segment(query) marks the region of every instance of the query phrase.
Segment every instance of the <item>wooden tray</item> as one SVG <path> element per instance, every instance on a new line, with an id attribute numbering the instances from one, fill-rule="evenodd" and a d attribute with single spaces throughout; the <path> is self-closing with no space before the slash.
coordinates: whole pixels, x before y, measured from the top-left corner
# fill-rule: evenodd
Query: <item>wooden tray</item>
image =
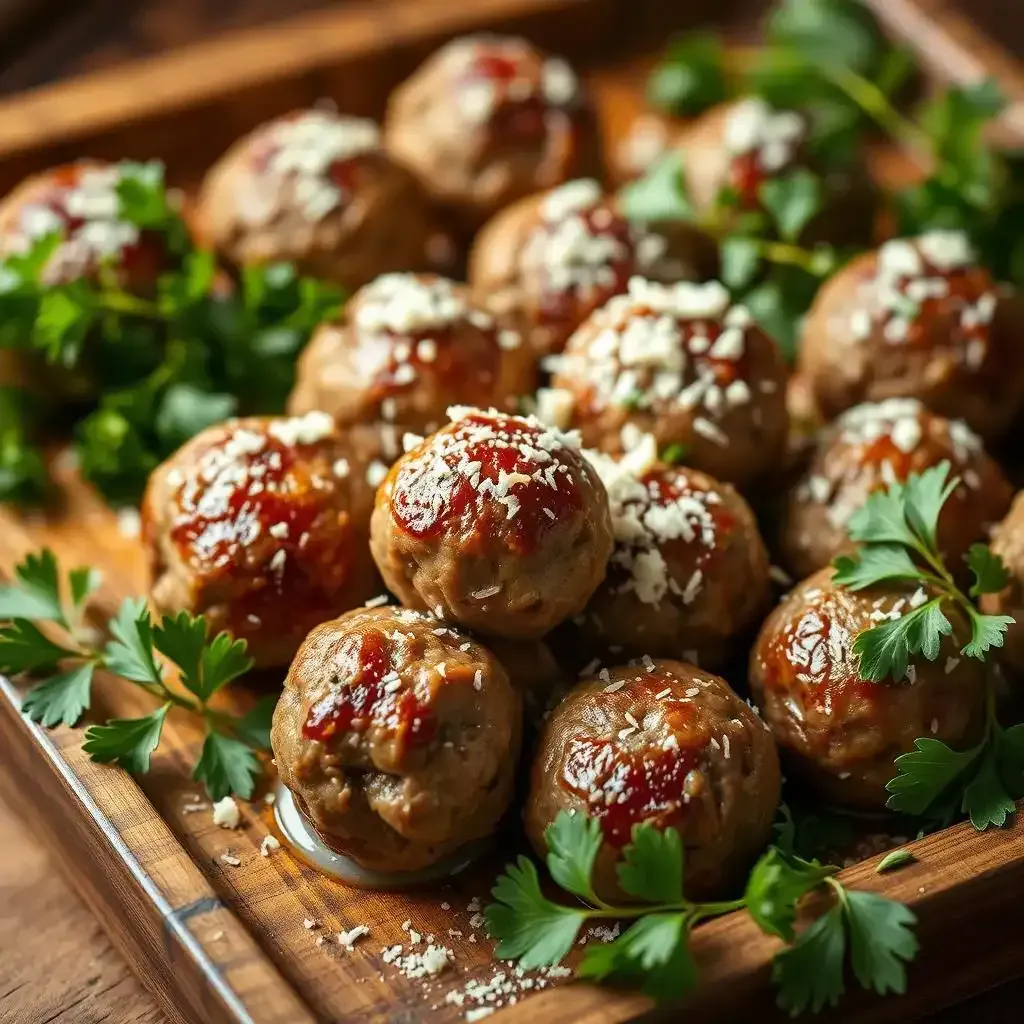
<path id="1" fill-rule="evenodd" d="M 210 812 L 185 810 L 202 796 L 187 775 L 202 739 L 193 721 L 172 711 L 150 773 L 137 781 L 118 770 L 93 764 L 80 750 L 80 730 L 43 731 L 20 716 L 18 688 L 0 679 L 0 783 L 56 848 L 71 879 L 171 1020 L 188 1024 L 301 1024 L 318 1021 L 412 1024 L 462 1021 L 467 1008 L 446 1003 L 445 995 L 473 978 L 488 981 L 497 971 L 484 931 L 472 925 L 474 898 L 486 899 L 498 861 L 487 862 L 448 887 L 398 895 L 361 891 L 327 880 L 283 849 L 260 856 L 271 813 L 261 799 L 243 808 L 244 828 L 232 832 L 213 826 Z M 173 181 L 187 186 L 239 133 L 268 117 L 329 94 L 346 110 L 377 115 L 390 88 L 445 36 L 484 27 L 518 30 L 593 67 L 657 42 L 672 28 L 743 13 L 739 2 L 636 0 L 379 0 L 301 17 L 0 102 L 0 189 L 28 172 L 77 155 L 162 157 Z M 903 1021 L 942 1007 L 1015 975 L 1024 968 L 1024 932 L 1006 910 L 1007 900 L 1024 886 L 1024 822 L 980 837 L 964 825 L 910 844 L 919 863 L 879 877 L 871 860 L 844 871 L 846 881 L 909 903 L 920 917 L 921 955 L 911 968 L 908 996 L 880 999 L 856 990 L 830 1020 Z M 95 564 L 105 573 L 100 605 L 110 612 L 124 595 L 145 592 L 145 570 L 138 542 L 119 532 L 116 515 L 67 472 L 63 513 L 26 518 L 0 508 L 0 566 L 6 571 L 28 551 L 48 544 L 66 566 Z M 720 1019 L 778 1016 L 767 976 L 777 942 L 762 935 L 744 915 L 735 915 L 700 926 L 694 945 L 704 984 L 692 1003 Z M 966 78 L 989 66 L 1024 103 L 1023 82 L 1011 57 L 936 0 L 876 0 L 887 21 L 951 74 Z M 500 1021 L 600 1024 L 677 1015 L 634 995 L 574 984 L 535 993 L 500 1012 Z M 429 985 L 407 979 L 381 960 L 381 948 L 409 940 L 400 925 L 406 921 L 455 950 L 455 964 Z M 612 136 L 639 110 L 639 78 L 628 70 L 596 70 L 592 78 Z M 151 709 L 150 699 L 132 687 L 97 681 L 94 716 L 135 716 Z M 334 934 L 365 922 L 373 931 L 351 954 L 341 951 Z M 883 174 L 903 174 L 899 161 L 881 159 Z M 232 698 L 244 703 L 252 695 L 241 688 Z M 970 935 L 969 957 L 959 939 Z"/>

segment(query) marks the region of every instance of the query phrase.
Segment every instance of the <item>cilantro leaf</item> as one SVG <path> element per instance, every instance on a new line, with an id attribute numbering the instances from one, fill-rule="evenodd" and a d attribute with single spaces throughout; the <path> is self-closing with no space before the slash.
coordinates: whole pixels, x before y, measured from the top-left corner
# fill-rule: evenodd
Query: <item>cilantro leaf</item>
<path id="1" fill-rule="evenodd" d="M 772 979 L 778 989 L 778 1005 L 793 1017 L 809 1009 L 816 1013 L 827 1005 L 836 1006 L 845 989 L 843 979 L 846 940 L 842 906 L 837 903 L 800 934 L 794 943 L 775 955 L 772 971 Z"/>
<path id="2" fill-rule="evenodd" d="M 50 621 L 55 621 L 67 627 L 61 602 L 58 567 L 56 558 L 50 549 L 44 549 L 39 552 L 30 554 L 14 568 L 15 584 L 0 585 L 0 621 L 17 618 Z"/>
<path id="3" fill-rule="evenodd" d="M 854 641 L 854 652 L 860 657 L 860 677 L 877 683 L 889 679 L 900 683 L 906 676 L 910 657 L 919 653 L 932 662 L 938 657 L 942 637 L 952 633 L 952 626 L 942 609 L 942 597 L 937 597 L 895 619 L 861 632 Z"/>
<path id="4" fill-rule="evenodd" d="M 975 829 L 981 832 L 991 826 L 1002 827 L 1008 818 L 1016 810 L 1015 802 L 1007 791 L 1000 773 L 998 759 L 998 746 L 989 742 L 982 754 L 973 777 L 964 788 L 961 810 L 968 814 Z"/>
<path id="5" fill-rule="evenodd" d="M 599 821 L 584 814 L 561 811 L 556 818 L 545 830 L 544 837 L 548 848 L 547 865 L 554 881 L 563 889 L 592 903 L 598 902 L 593 890 L 591 879 L 594 862 L 603 842 Z"/>
<path id="6" fill-rule="evenodd" d="M 1007 628 L 1016 621 L 1009 615 L 985 615 L 970 607 L 968 609 L 972 633 L 971 640 L 962 648 L 961 653 L 968 657 L 983 659 L 986 652 L 993 648 L 1003 647 Z"/>
<path id="7" fill-rule="evenodd" d="M 273 715 L 277 702 L 277 697 L 273 695 L 266 695 L 258 700 L 254 706 L 242 717 L 231 722 L 232 728 L 236 736 L 245 743 L 256 749 L 270 750 L 270 733 Z"/>
<path id="8" fill-rule="evenodd" d="M 854 556 L 842 555 L 835 558 L 833 564 L 836 570 L 833 579 L 836 583 L 852 590 L 859 590 L 881 582 L 899 580 L 918 580 L 924 578 L 923 573 L 909 556 L 905 547 L 895 544 L 872 544 L 858 550 Z"/>
<path id="9" fill-rule="evenodd" d="M 79 656 L 77 652 L 58 645 L 45 636 L 32 622 L 24 619 L 15 619 L 10 625 L 0 629 L 0 672 L 15 674 L 22 672 L 37 672 L 54 668 L 63 658 Z"/>
<path id="10" fill-rule="evenodd" d="M 817 175 L 805 168 L 800 168 L 780 177 L 770 178 L 763 182 L 759 189 L 759 198 L 774 219 L 780 235 L 785 240 L 795 242 L 813 218 L 821 211 L 824 201 L 822 184 Z"/>
<path id="11" fill-rule="evenodd" d="M 820 885 L 835 869 L 783 853 L 778 847 L 771 847 L 757 862 L 747 881 L 746 896 L 748 913 L 763 931 L 791 942 L 794 938 L 794 926 L 798 903 L 802 897 Z"/>
<path id="12" fill-rule="evenodd" d="M 912 928 L 918 922 L 912 911 L 902 904 L 870 892 L 844 890 L 844 905 L 849 933 L 851 956 L 854 973 L 861 985 L 882 995 L 890 992 L 901 994 L 906 992 L 906 972 L 904 963 L 913 960 L 920 947 Z"/>
<path id="13" fill-rule="evenodd" d="M 496 902 L 489 904 L 484 911 L 489 934 L 499 941 L 494 953 L 498 959 L 517 959 L 524 970 L 558 964 L 571 949 L 586 918 L 585 909 L 576 910 L 561 906 L 548 900 L 541 891 L 536 867 L 528 857 L 520 854 L 515 865 L 508 865 L 491 891 Z"/>
<path id="14" fill-rule="evenodd" d="M 724 239 L 720 246 L 721 279 L 730 289 L 741 290 L 748 286 L 755 277 L 761 262 L 760 249 L 756 240 L 740 236 L 731 236 Z"/>
<path id="15" fill-rule="evenodd" d="M 628 219 L 646 223 L 655 223 L 669 221 L 688 221 L 694 218 L 693 206 L 688 199 L 682 153 L 673 150 L 659 158 L 641 178 L 624 186 L 620 192 L 624 212 Z"/>
<path id="16" fill-rule="evenodd" d="M 200 757 L 193 769 L 192 776 L 196 781 L 203 783 L 211 798 L 217 800 L 233 793 L 246 799 L 251 797 L 261 770 L 259 761 L 247 745 L 216 731 L 209 731 L 206 737 Z"/>
<path id="17" fill-rule="evenodd" d="M 144 599 L 127 598 L 122 603 L 115 616 L 110 620 L 110 631 L 113 638 L 107 645 L 105 651 L 105 663 L 110 670 L 133 681 L 163 687 L 163 678 L 153 654 L 153 632 L 149 612 Z"/>
<path id="18" fill-rule="evenodd" d="M 674 114 L 694 114 L 726 99 L 727 91 L 721 38 L 717 33 L 695 32 L 671 40 L 665 55 L 652 72 L 647 84 L 647 97 L 652 105 Z"/>
<path id="19" fill-rule="evenodd" d="M 885 785 L 889 795 L 886 805 L 891 810 L 919 816 L 925 814 L 943 795 L 958 777 L 965 773 L 982 751 L 984 742 L 966 751 L 955 751 L 939 740 L 929 737 L 915 739 L 915 750 L 901 755 L 893 762 L 899 773 Z"/>
<path id="20" fill-rule="evenodd" d="M 623 851 L 621 863 L 617 867 L 618 882 L 627 894 L 649 903 L 680 903 L 683 899 L 684 850 L 679 834 L 672 826 L 662 830 L 644 822 L 634 828 L 631 841 Z"/>
<path id="21" fill-rule="evenodd" d="M 1009 574 L 1000 556 L 992 551 L 986 544 L 975 543 L 970 548 L 966 557 L 969 569 L 975 579 L 969 591 L 971 597 L 977 597 L 983 594 L 998 593 L 1009 583 Z"/>
<path id="22" fill-rule="evenodd" d="M 90 705 L 94 663 L 85 662 L 65 672 L 53 676 L 36 686 L 26 694 L 22 704 L 22 712 L 31 720 L 39 723 L 48 728 L 61 724 L 68 726 L 74 726 Z"/>
<path id="23" fill-rule="evenodd" d="M 166 716 L 171 706 L 169 701 L 147 716 L 134 719 L 113 719 L 102 725 L 92 725 L 87 729 L 82 749 L 94 760 L 103 763 L 114 763 L 132 773 L 143 774 L 149 770 L 151 754 L 157 748 Z"/>

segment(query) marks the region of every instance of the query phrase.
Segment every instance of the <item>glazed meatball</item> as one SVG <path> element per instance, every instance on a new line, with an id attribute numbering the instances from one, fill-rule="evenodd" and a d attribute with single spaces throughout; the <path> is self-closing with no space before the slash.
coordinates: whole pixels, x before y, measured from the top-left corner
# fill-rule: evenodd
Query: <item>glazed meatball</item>
<path id="1" fill-rule="evenodd" d="M 535 420 L 472 409 L 452 409 L 453 422 L 411 450 L 394 465 L 378 491 L 371 526 L 371 551 L 389 588 L 406 606 L 433 609 L 437 615 L 489 635 L 537 638 L 582 609 L 604 575 L 612 544 L 607 495 L 596 473 L 576 448 L 577 440 Z"/>
<path id="2" fill-rule="evenodd" d="M 961 481 L 944 506 L 939 520 L 938 541 L 947 565 L 955 572 L 967 570 L 963 559 L 972 544 L 987 537 L 989 527 L 1001 517 L 1009 506 L 1013 491 L 998 465 L 987 455 L 979 438 L 961 421 L 936 416 L 915 399 L 892 399 L 878 403 L 867 403 L 846 411 L 823 435 L 808 470 L 790 493 L 781 536 L 787 568 L 800 579 L 854 549 L 847 532 L 850 518 L 863 505 L 871 493 L 945 462 L 950 464 L 950 477 Z"/>
<path id="3" fill-rule="evenodd" d="M 540 356 L 561 351 L 572 332 L 594 311 L 614 295 L 624 292 L 631 277 L 637 275 L 670 282 L 708 277 L 715 269 L 714 243 L 687 226 L 667 237 L 625 219 L 616 200 L 604 196 L 597 182 L 583 178 L 537 196 L 528 197 L 500 212 L 479 233 L 470 257 L 469 281 L 474 290 L 503 321 L 518 329 Z"/>
<path id="4" fill-rule="evenodd" d="M 979 734 L 984 722 L 986 689 L 983 664 L 958 653 L 970 638 L 970 627 L 963 613 L 947 602 L 943 607 L 953 627 L 951 635 L 943 637 L 937 661 L 915 657 L 904 679 L 878 683 L 862 680 L 853 644 L 859 633 L 905 614 L 934 596 L 924 589 L 896 583 L 855 592 L 834 584 L 832 568 L 824 568 L 791 591 L 765 621 L 750 660 L 750 689 L 775 737 L 789 770 L 838 803 L 869 809 L 882 809 L 887 799 L 885 784 L 897 773 L 892 761 L 899 755 L 913 750 L 916 737 L 931 736 L 955 748 L 967 747 Z"/>
<path id="5" fill-rule="evenodd" d="M 226 260 L 237 267 L 285 261 L 294 263 L 303 273 L 333 281 L 352 291 L 386 271 L 431 269 L 434 246 L 443 248 L 444 240 L 437 229 L 421 188 L 408 170 L 391 160 L 381 147 L 379 130 L 373 122 L 318 109 L 302 111 L 266 123 L 236 142 L 205 176 L 193 218 L 198 234 Z"/>
<path id="6" fill-rule="evenodd" d="M 417 175 L 430 195 L 464 233 L 472 233 L 501 208 L 522 197 L 579 177 L 599 174 L 601 167 L 599 133 L 592 105 L 570 67 L 563 60 L 544 55 L 523 39 L 483 35 L 456 39 L 435 53 L 413 76 L 390 95 L 384 134 L 389 151 Z"/>
<path id="7" fill-rule="evenodd" d="M 706 668 L 719 668 L 744 633 L 758 626 L 771 600 L 768 556 L 751 509 L 735 490 L 694 469 L 660 463 L 653 439 L 649 435 L 620 462 L 595 452 L 589 454 L 608 491 L 615 545 L 606 577 L 586 607 L 580 631 L 591 652 L 612 650 L 625 656 L 681 656 Z"/>
<path id="8" fill-rule="evenodd" d="M 329 412 L 341 426 L 380 420 L 389 425 L 396 440 L 391 458 L 399 456 L 401 432 L 432 432 L 446 422 L 446 410 L 451 403 L 481 403 L 511 410 L 517 396 L 532 391 L 536 381 L 536 360 L 515 330 L 499 326 L 492 315 L 471 298 L 466 287 L 433 275 L 389 274 L 361 289 L 347 306 L 339 323 L 321 325 L 300 357 L 296 384 L 288 403 L 293 414 L 317 410 Z"/>
<path id="9" fill-rule="evenodd" d="M 1024 310 L 1018 295 L 994 283 L 988 271 L 977 263 L 966 236 L 960 232 L 935 231 L 913 239 L 897 239 L 855 259 L 823 286 L 805 320 L 798 367 L 808 376 L 816 403 L 828 419 L 861 402 L 914 396 L 939 415 L 962 419 L 987 440 L 1002 436 L 1021 406 L 1024 351 L 1018 336 Z"/>
<path id="10" fill-rule="evenodd" d="M 683 662 L 645 659 L 645 665 L 613 669 L 576 686 L 551 714 L 545 726 L 534 766 L 525 817 L 528 836 L 541 857 L 546 853 L 544 831 L 563 809 L 592 816 L 600 822 L 604 839 L 595 863 L 594 884 L 597 895 L 608 901 L 629 899 L 618 886 L 616 867 L 636 825 L 643 823 L 678 829 L 686 851 L 684 887 L 688 898 L 697 899 L 723 894 L 740 881 L 771 836 L 773 819 L 780 797 L 780 771 L 776 750 L 768 731 L 749 706 L 722 679 Z"/>
<path id="11" fill-rule="evenodd" d="M 995 527 L 991 547 L 992 551 L 1001 557 L 1010 575 L 1007 586 L 997 594 L 985 594 L 980 597 L 981 610 L 988 614 L 1003 614 L 1011 616 L 1015 621 L 1008 626 L 1003 649 L 997 652 L 1002 662 L 1014 673 L 1024 673 L 1024 491 L 1016 496 L 1006 517 Z"/>
<path id="12" fill-rule="evenodd" d="M 372 870 L 407 873 L 427 867 L 464 844 L 490 835 L 511 800 L 520 745 L 521 701 L 500 664 L 487 649 L 426 613 L 395 607 L 356 610 L 316 627 L 303 643 L 291 667 L 274 714 L 271 742 L 281 780 L 292 792 L 301 811 L 326 844 Z"/>
<path id="13" fill-rule="evenodd" d="M 776 345 L 754 323 L 745 306 L 731 305 L 727 290 L 718 282 L 664 286 L 635 278 L 630 281 L 628 294 L 614 297 L 584 323 L 570 339 L 553 379 L 554 388 L 572 396 L 571 423 L 580 429 L 585 445 L 616 455 L 634 444 L 637 432 L 653 434 L 659 449 L 681 445 L 688 465 L 743 488 L 770 478 L 784 458 L 788 424 L 785 393 L 786 369 Z"/>
<path id="14" fill-rule="evenodd" d="M 258 667 L 286 665 L 311 627 L 380 593 L 380 582 L 367 549 L 374 490 L 366 478 L 385 471 L 381 462 L 371 459 L 375 441 L 353 432 L 343 437 L 326 414 L 313 413 L 301 418 L 248 418 L 210 427 L 192 439 L 152 473 L 142 504 L 143 536 L 151 571 L 150 601 L 157 612 L 205 614 L 215 631 L 224 629 L 245 640 Z"/>
<path id="15" fill-rule="evenodd" d="M 803 241 L 826 241 L 835 245 L 862 244 L 872 239 L 876 198 L 863 167 L 831 168 L 815 167 L 808 152 L 811 127 L 806 116 L 793 110 L 776 110 L 759 98 L 750 98 L 713 107 L 678 134 L 673 148 L 681 154 L 687 196 L 698 215 L 708 215 L 725 201 L 739 213 L 763 210 L 761 188 L 766 182 L 781 179 L 800 169 L 812 169 L 820 174 L 825 192 L 822 212 L 807 225 L 802 234 Z"/>

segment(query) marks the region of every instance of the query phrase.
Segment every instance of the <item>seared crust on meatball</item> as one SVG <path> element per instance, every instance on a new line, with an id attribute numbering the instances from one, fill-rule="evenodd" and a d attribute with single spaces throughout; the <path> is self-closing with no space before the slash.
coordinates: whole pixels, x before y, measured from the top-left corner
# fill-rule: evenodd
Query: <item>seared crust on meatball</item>
<path id="1" fill-rule="evenodd" d="M 157 612 L 205 614 L 215 631 L 225 629 L 246 642 L 258 667 L 286 665 L 309 630 L 327 618 L 360 604 L 380 591 L 380 582 L 367 548 L 374 489 L 366 481 L 368 463 L 375 453 L 374 437 L 351 431 L 344 437 L 325 413 L 313 413 L 301 418 L 247 418 L 208 428 L 187 443 L 152 473 L 142 504 L 143 536 L 151 571 L 150 602 Z"/>
<path id="2" fill-rule="evenodd" d="M 543 833 L 562 809 L 589 815 L 599 820 L 605 840 L 595 862 L 594 883 L 596 894 L 608 901 L 630 899 L 619 887 L 615 868 L 636 824 L 678 829 L 686 850 L 684 888 L 690 899 L 723 894 L 740 881 L 771 836 L 772 822 L 780 796 L 780 770 L 774 743 L 764 724 L 723 680 L 684 662 L 646 659 L 646 666 L 619 667 L 576 686 L 547 719 L 534 765 L 525 819 L 529 839 L 542 858 L 547 852 Z"/>
<path id="3" fill-rule="evenodd" d="M 314 108 L 267 122 L 236 142 L 208 173 L 199 194 L 194 221 L 197 234 L 235 267 L 284 261 L 293 262 L 303 273 L 335 281 L 350 291 L 389 271 L 430 269 L 429 249 L 438 232 L 424 194 L 410 171 L 391 160 L 381 147 L 379 130 L 373 122 Z"/>
<path id="4" fill-rule="evenodd" d="M 434 53 L 411 78 L 391 93 L 384 128 L 386 144 L 391 153 L 418 176 L 431 197 L 465 233 L 473 231 L 501 208 L 522 197 L 581 176 L 598 176 L 601 168 L 600 139 L 593 106 L 572 70 L 564 60 L 545 55 L 521 38 L 479 35 L 454 40 Z"/>
<path id="5" fill-rule="evenodd" d="M 937 538 L 946 563 L 954 572 L 966 576 L 964 557 L 972 543 L 986 539 L 989 529 L 1008 508 L 1013 490 L 998 465 L 987 455 L 978 436 L 961 421 L 936 416 L 915 399 L 892 399 L 879 403 L 869 403 L 849 409 L 820 438 L 818 448 L 806 473 L 791 491 L 781 533 L 786 568 L 799 579 L 829 564 L 836 555 L 848 553 L 855 548 L 847 533 L 850 517 L 865 504 L 869 494 L 947 461 L 951 477 L 961 481 L 942 508 Z"/>
<path id="6" fill-rule="evenodd" d="M 1001 557 L 1010 575 L 1007 586 L 997 594 L 984 594 L 979 598 L 982 611 L 988 614 L 1003 614 L 1011 616 L 1015 621 L 1008 626 L 1003 648 L 996 652 L 1000 660 L 1015 673 L 1024 673 L 1024 492 L 1020 492 L 1014 499 L 1008 514 L 994 529 L 991 550 Z"/>
<path id="7" fill-rule="evenodd" d="M 271 742 L 281 780 L 293 792 L 298 806 L 326 844 L 372 870 L 406 872 L 425 868 L 467 842 L 489 836 L 511 799 L 521 737 L 521 700 L 500 664 L 487 649 L 426 613 L 395 607 L 356 610 L 314 629 L 300 648 L 290 670 L 274 715 Z"/>
<path id="8" fill-rule="evenodd" d="M 410 451 L 394 465 L 378 491 L 371 526 L 371 551 L 390 590 L 407 606 L 433 609 L 439 616 L 489 635 L 538 638 L 582 609 L 604 575 L 612 541 L 607 495 L 595 471 L 576 448 L 577 440 L 535 420 L 472 409 L 454 409 L 454 421 Z"/>
<path id="9" fill-rule="evenodd" d="M 400 453 L 401 432 L 433 432 L 446 421 L 446 410 L 450 404 L 481 403 L 512 411 L 517 396 L 533 391 L 536 381 L 536 360 L 517 332 L 499 325 L 493 316 L 471 297 L 467 287 L 434 275 L 391 274 L 380 277 L 359 291 L 347 306 L 338 323 L 321 325 L 300 357 L 296 384 L 289 400 L 289 410 L 295 414 L 316 410 L 329 412 L 341 426 L 382 420 L 397 434 L 392 459 Z"/>
<path id="10" fill-rule="evenodd" d="M 619 462 L 598 453 L 589 454 L 608 491 L 615 545 L 606 577 L 586 607 L 579 629 L 585 644 L 595 653 L 611 649 L 628 658 L 646 654 L 656 657 L 681 656 L 706 668 L 719 668 L 745 632 L 757 626 L 771 602 L 769 559 L 751 508 L 733 488 L 691 468 L 661 464 L 651 436 Z"/>
<path id="11" fill-rule="evenodd" d="M 718 282 L 665 286 L 633 278 L 627 295 L 616 296 L 588 319 L 570 339 L 553 380 L 554 387 L 573 395 L 572 424 L 580 429 L 585 445 L 614 455 L 628 449 L 640 433 L 652 433 L 660 450 L 680 444 L 688 465 L 745 489 L 769 478 L 783 464 L 788 426 L 785 391 L 786 369 L 776 345 L 753 321 L 746 307 L 731 304 L 727 290 Z"/>
<path id="12" fill-rule="evenodd" d="M 804 323 L 798 366 L 810 382 L 816 403 L 828 419 L 861 402 L 898 397 L 915 397 L 939 415 L 962 419 L 987 440 L 1003 435 L 1021 406 L 1024 348 L 1018 343 L 1024 308 L 1019 296 L 1006 287 L 996 285 L 988 271 L 979 265 L 963 232 L 934 231 L 916 238 L 894 240 L 853 260 L 822 287 Z"/>
<path id="13" fill-rule="evenodd" d="M 877 683 L 860 679 L 859 659 L 852 649 L 857 634 L 917 608 L 934 595 L 912 585 L 879 586 L 855 592 L 832 583 L 832 568 L 823 569 L 793 589 L 766 619 L 750 660 L 750 691 L 774 735 L 788 771 L 803 778 L 831 801 L 868 809 L 883 809 L 887 798 L 885 784 L 896 774 L 893 759 L 914 749 L 915 738 L 929 735 L 959 750 L 976 740 L 984 724 L 986 687 L 983 664 L 959 653 L 970 637 L 971 629 L 962 612 L 945 602 L 943 609 L 952 625 L 952 635 L 943 637 L 937 661 L 914 658 L 903 680 Z"/>
<path id="14" fill-rule="evenodd" d="M 669 282 L 702 279 L 713 272 L 715 261 L 713 243 L 687 225 L 667 236 L 625 219 L 616 199 L 604 196 L 598 182 L 582 178 L 539 195 L 527 197 L 496 214 L 478 234 L 470 256 L 469 279 L 472 289 L 505 322 L 519 330 L 539 356 L 560 352 L 575 329 L 610 298 L 625 291 L 630 278 L 636 275 Z"/>

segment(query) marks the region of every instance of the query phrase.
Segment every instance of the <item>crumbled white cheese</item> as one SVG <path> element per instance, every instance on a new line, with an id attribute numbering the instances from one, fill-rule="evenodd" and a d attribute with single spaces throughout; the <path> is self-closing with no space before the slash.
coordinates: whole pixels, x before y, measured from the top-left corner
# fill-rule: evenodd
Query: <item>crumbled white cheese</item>
<path id="1" fill-rule="evenodd" d="M 213 820 L 214 824 L 223 828 L 232 829 L 238 828 L 241 820 L 239 808 L 234 798 L 229 795 L 214 803 L 213 808 Z"/>

